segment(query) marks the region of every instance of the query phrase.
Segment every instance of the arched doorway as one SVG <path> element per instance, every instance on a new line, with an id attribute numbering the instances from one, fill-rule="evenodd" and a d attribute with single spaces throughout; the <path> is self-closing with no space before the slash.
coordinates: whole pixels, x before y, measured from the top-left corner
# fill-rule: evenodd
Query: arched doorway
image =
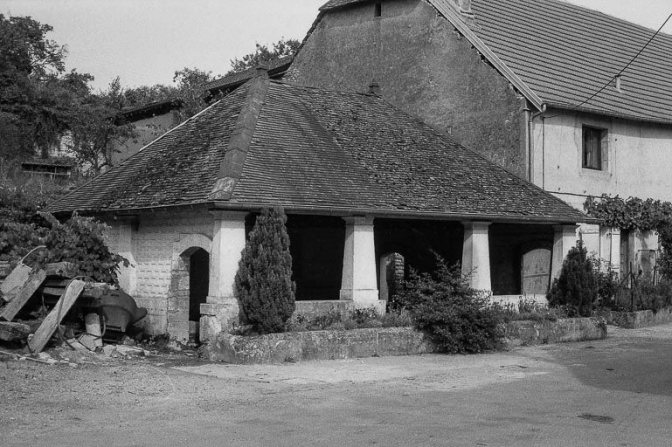
<path id="1" fill-rule="evenodd" d="M 206 303 L 206 299 L 209 291 L 209 266 L 210 258 L 208 252 L 200 247 L 193 252 L 189 258 L 189 340 L 198 343 L 199 324 L 200 316 L 200 305 Z"/>
<path id="2" fill-rule="evenodd" d="M 406 265 L 404 255 L 394 252 L 388 253 L 380 257 L 379 266 L 379 299 L 388 301 L 388 305 L 394 306 L 396 296 L 399 290 L 403 285 L 405 278 Z"/>

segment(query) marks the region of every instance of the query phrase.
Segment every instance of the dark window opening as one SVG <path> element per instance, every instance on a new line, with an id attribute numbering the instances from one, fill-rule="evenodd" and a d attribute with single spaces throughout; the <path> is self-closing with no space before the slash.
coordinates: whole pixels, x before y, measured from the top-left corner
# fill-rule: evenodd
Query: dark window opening
<path id="1" fill-rule="evenodd" d="M 583 129 L 582 166 L 587 169 L 602 170 L 603 168 L 603 149 L 605 145 L 607 130 L 589 127 L 584 126 Z"/>
<path id="2" fill-rule="evenodd" d="M 200 305 L 206 302 L 209 289 L 209 255 L 207 251 L 199 248 L 191 256 L 189 260 L 189 321 L 199 321 L 200 317 Z"/>
<path id="3" fill-rule="evenodd" d="M 374 17 L 381 17 L 382 15 L 382 5 L 380 2 L 376 2 L 378 3 L 375 3 L 374 12 Z"/>

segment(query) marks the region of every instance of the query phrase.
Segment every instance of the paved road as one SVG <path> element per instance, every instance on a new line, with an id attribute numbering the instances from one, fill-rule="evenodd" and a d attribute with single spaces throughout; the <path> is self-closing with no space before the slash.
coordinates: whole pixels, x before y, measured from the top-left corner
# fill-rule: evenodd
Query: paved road
<path id="1" fill-rule="evenodd" d="M 513 352 L 474 356 L 429 356 L 369 359 L 262 366 L 198 365 L 177 367 L 157 364 L 151 360 L 112 366 L 94 366 L 67 370 L 53 389 L 37 389 L 12 402 L 14 419 L 0 409 L 0 445 L 123 445 L 314 446 L 672 446 L 672 325 L 637 331 L 612 330 L 609 340 L 525 348 Z M 16 363 L 7 369 L 25 374 Z M 43 376 L 55 371 L 42 369 Z M 14 383 L 10 374 L 6 383 Z"/>

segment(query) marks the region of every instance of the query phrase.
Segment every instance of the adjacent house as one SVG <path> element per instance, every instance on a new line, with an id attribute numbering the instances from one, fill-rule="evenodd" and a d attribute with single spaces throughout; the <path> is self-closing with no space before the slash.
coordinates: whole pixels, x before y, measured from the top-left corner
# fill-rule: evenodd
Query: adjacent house
<path id="1" fill-rule="evenodd" d="M 613 195 L 672 200 L 672 177 L 668 173 L 672 158 L 672 37 L 599 12 L 557 0 L 330 0 L 321 9 L 284 79 L 298 84 L 350 91 L 365 91 L 374 79 L 380 87 L 381 97 L 518 175 L 580 209 L 588 196 Z M 610 262 L 613 268 L 627 272 L 631 266 L 651 265 L 657 249 L 657 238 L 584 223 L 577 234 L 589 249 Z"/>
<path id="2" fill-rule="evenodd" d="M 319 306 L 384 307 L 389 291 L 388 264 L 400 262 L 426 272 L 434 267 L 436 253 L 451 263 L 460 261 L 473 286 L 500 295 L 545 293 L 550 277 L 557 275 L 566 252 L 574 245 L 576 224 L 590 220 L 575 208 L 468 149 L 375 94 L 344 92 L 287 84 L 269 79 L 264 69 L 257 76 L 195 116 L 176 127 L 128 159 L 50 206 L 51 211 L 64 216 L 75 211 L 96 216 L 110 224 L 109 246 L 132 262 L 121 271 L 121 286 L 148 310 L 148 330 L 185 341 L 200 323 L 200 340 L 207 340 L 236 321 L 239 309 L 232 288 L 241 253 L 257 213 L 265 207 L 282 206 L 287 214 L 299 313 Z"/>

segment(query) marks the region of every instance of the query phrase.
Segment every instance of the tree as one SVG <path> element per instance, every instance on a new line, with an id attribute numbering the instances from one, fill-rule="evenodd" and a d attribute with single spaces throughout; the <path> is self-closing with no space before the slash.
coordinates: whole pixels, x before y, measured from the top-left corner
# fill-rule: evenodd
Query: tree
<path id="1" fill-rule="evenodd" d="M 64 72 L 64 58 L 67 50 L 53 41 L 46 38 L 46 34 L 52 30 L 51 26 L 37 22 L 29 17 L 6 17 L 0 13 L 0 135 L 5 143 L 0 148 L 0 156 L 8 158 L 25 158 L 32 155 L 35 148 L 39 147 L 43 153 L 55 142 L 65 126 L 68 104 L 71 98 L 71 92 L 60 82 L 59 75 Z"/>
<path id="2" fill-rule="evenodd" d="M 94 175 L 113 165 L 112 157 L 118 146 L 127 140 L 136 136 L 133 125 L 118 121 L 118 117 L 125 107 L 126 102 L 119 79 L 117 77 L 110 85 L 107 90 L 99 94 L 91 94 L 84 96 L 73 113 L 68 126 L 71 133 L 72 148 L 80 165 L 90 169 L 90 174 Z"/>
<path id="3" fill-rule="evenodd" d="M 300 41 L 293 39 L 286 40 L 283 38 L 273 44 L 270 50 L 268 46 L 257 43 L 255 52 L 245 55 L 240 59 L 236 58 L 230 61 L 232 69 L 226 75 L 237 73 L 264 63 L 269 63 L 280 58 L 294 55 L 298 49 L 301 43 Z"/>
<path id="4" fill-rule="evenodd" d="M 292 260 L 289 249 L 289 238 L 285 226 L 287 218 L 282 209 L 264 209 L 258 218 L 245 246 L 235 279 L 234 292 L 239 301 L 241 322 L 252 326 L 253 330 L 261 334 L 285 331 L 285 324 L 295 311 L 295 298 L 296 284 L 291 280 L 292 272 Z"/>

